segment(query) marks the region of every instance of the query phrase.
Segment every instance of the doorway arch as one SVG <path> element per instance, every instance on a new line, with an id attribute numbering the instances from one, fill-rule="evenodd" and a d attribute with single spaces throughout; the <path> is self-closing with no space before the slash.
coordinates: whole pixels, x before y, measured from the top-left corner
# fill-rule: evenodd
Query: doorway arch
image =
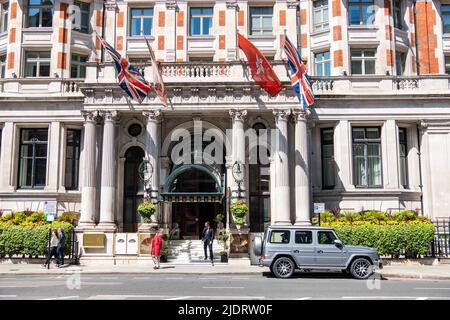
<path id="1" fill-rule="evenodd" d="M 123 232 L 137 232 L 139 221 L 140 223 L 140 218 L 137 214 L 137 206 L 143 201 L 144 191 L 144 186 L 143 182 L 139 177 L 138 169 L 144 158 L 145 154 L 144 150 L 140 147 L 136 146 L 131 146 L 125 153 L 124 175 L 123 184 Z"/>

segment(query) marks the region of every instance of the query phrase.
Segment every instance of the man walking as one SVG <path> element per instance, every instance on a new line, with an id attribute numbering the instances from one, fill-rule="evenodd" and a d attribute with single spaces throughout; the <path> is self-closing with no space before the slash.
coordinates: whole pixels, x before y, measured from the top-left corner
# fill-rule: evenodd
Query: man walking
<path id="1" fill-rule="evenodd" d="M 211 260 L 212 265 L 214 265 L 213 258 L 214 260 L 212 247 L 214 236 L 214 232 L 212 228 L 210 227 L 210 223 L 206 221 L 202 234 L 202 239 L 204 247 L 204 251 L 205 255 L 204 260 L 207 260 L 208 257 L 207 252 L 207 247 L 209 247 L 210 258 Z"/>
<path id="2" fill-rule="evenodd" d="M 64 253 L 65 241 L 65 237 L 64 230 L 61 228 L 59 228 L 58 231 L 58 236 L 57 255 L 57 266 L 58 268 L 63 266 L 64 264 Z"/>

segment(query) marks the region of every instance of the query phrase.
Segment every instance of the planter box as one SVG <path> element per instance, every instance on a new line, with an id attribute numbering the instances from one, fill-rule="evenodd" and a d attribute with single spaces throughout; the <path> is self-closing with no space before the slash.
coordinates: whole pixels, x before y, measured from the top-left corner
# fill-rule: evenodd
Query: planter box
<path id="1" fill-rule="evenodd" d="M 161 255 L 160 260 L 160 262 L 162 262 L 166 263 L 168 260 L 167 261 L 167 256 L 163 255 Z"/>
<path id="2" fill-rule="evenodd" d="M 224 263 L 228 262 L 228 256 L 221 256 L 221 262 Z"/>

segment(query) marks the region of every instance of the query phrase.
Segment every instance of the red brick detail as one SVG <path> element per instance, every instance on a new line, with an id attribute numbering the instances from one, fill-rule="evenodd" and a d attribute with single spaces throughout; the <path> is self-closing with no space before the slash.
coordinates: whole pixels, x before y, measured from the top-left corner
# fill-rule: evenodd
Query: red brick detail
<path id="1" fill-rule="evenodd" d="M 392 29 L 391 25 L 387 25 L 385 26 L 386 34 L 386 40 L 392 40 Z"/>
<path id="2" fill-rule="evenodd" d="M 180 11 L 179 13 L 178 11 L 177 22 L 177 26 L 179 27 L 183 27 L 184 25 L 184 11 Z"/>
<path id="3" fill-rule="evenodd" d="M 226 45 L 225 44 L 225 35 L 219 35 L 219 49 L 221 50 L 225 49 Z"/>
<path id="4" fill-rule="evenodd" d="M 332 17 L 337 17 L 341 16 L 341 0 L 333 0 L 332 3 Z"/>
<path id="5" fill-rule="evenodd" d="M 63 28 L 59 28 L 59 32 L 58 43 L 67 43 L 67 29 Z"/>
<path id="6" fill-rule="evenodd" d="M 178 35 L 177 38 L 177 50 L 183 50 L 184 44 L 184 39 L 182 35 Z"/>
<path id="7" fill-rule="evenodd" d="M 417 72 L 416 57 L 414 56 L 413 55 L 411 60 L 412 64 L 412 70 L 413 72 Z"/>
<path id="8" fill-rule="evenodd" d="M 100 41 L 98 37 L 95 37 L 96 41 L 95 43 L 95 47 L 98 51 L 99 50 L 101 49 L 101 45 Z"/>
<path id="9" fill-rule="evenodd" d="M 165 40 L 164 36 L 158 36 L 158 50 L 164 50 Z"/>
<path id="10" fill-rule="evenodd" d="M 333 27 L 333 41 L 337 41 L 342 40 L 342 29 L 340 25 L 338 25 Z"/>
<path id="11" fill-rule="evenodd" d="M 414 25 L 414 11 L 412 7 L 409 7 L 409 21 L 411 25 Z"/>
<path id="12" fill-rule="evenodd" d="M 411 32 L 410 35 L 410 39 L 411 47 L 415 47 L 415 33 Z"/>
<path id="13" fill-rule="evenodd" d="M 286 26 L 286 11 L 284 10 L 280 10 L 279 13 L 280 26 Z"/>
<path id="14" fill-rule="evenodd" d="M 117 50 L 119 51 L 123 50 L 123 36 L 117 36 L 116 47 Z"/>
<path id="15" fill-rule="evenodd" d="M 99 9 L 97 12 L 96 10 L 96 25 L 97 27 L 101 27 L 102 25 L 102 13 Z"/>
<path id="16" fill-rule="evenodd" d="M 66 67 L 66 62 L 67 54 L 62 52 L 58 52 L 57 67 L 59 69 L 65 69 Z"/>
<path id="17" fill-rule="evenodd" d="M 67 7 L 68 9 L 68 3 L 61 2 L 60 5 L 60 10 L 59 8 L 60 13 L 59 15 L 60 19 L 67 19 L 68 17 Z"/>
<path id="18" fill-rule="evenodd" d="M 15 2 L 11 4 L 10 13 L 10 19 L 16 19 L 17 15 L 17 4 L 18 6 L 17 2 Z"/>
<path id="19" fill-rule="evenodd" d="M 244 11 L 239 11 L 238 14 L 238 26 L 244 26 Z"/>
<path id="20" fill-rule="evenodd" d="M 300 24 L 303 25 L 307 24 L 307 10 L 305 9 L 301 9 L 300 12 Z"/>
<path id="21" fill-rule="evenodd" d="M 14 62 L 15 56 L 14 52 L 9 52 L 8 55 L 8 66 L 7 64 L 8 69 L 14 69 Z"/>
<path id="22" fill-rule="evenodd" d="M 417 33 L 419 52 L 420 71 L 424 74 L 439 74 L 439 62 L 435 53 L 437 46 L 437 37 L 434 31 L 434 27 L 436 26 L 437 14 L 433 7 L 433 2 L 417 2 Z"/>
<path id="23" fill-rule="evenodd" d="M 384 15 L 386 16 L 390 16 L 391 14 L 391 1 L 389 0 L 384 0 Z"/>
<path id="24" fill-rule="evenodd" d="M 225 14 L 225 10 L 220 10 L 219 13 L 219 26 L 223 27 L 223 25 L 224 27 L 226 23 L 225 16 L 226 18 Z"/>
<path id="25" fill-rule="evenodd" d="M 119 28 L 123 28 L 124 26 L 124 14 L 123 12 L 119 12 L 118 14 L 117 12 L 117 27 Z"/>
<path id="26" fill-rule="evenodd" d="M 225 62 L 226 61 L 225 58 L 219 58 L 218 61 L 221 62 Z"/>
<path id="27" fill-rule="evenodd" d="M 334 57 L 334 61 L 333 66 L 336 67 L 343 67 L 343 50 L 337 50 L 333 52 Z"/>
<path id="28" fill-rule="evenodd" d="M 178 58 L 177 57 L 176 62 L 184 62 L 184 59 L 180 58 Z"/>
<path id="29" fill-rule="evenodd" d="M 387 65 L 388 66 L 392 67 L 393 65 L 393 51 L 391 49 L 387 49 L 386 51 Z"/>
<path id="30" fill-rule="evenodd" d="M 301 35 L 301 47 L 304 48 L 308 47 L 307 36 L 308 35 L 304 33 L 302 34 Z"/>
<path id="31" fill-rule="evenodd" d="M 11 28 L 9 32 L 9 43 L 11 44 L 15 43 L 16 39 L 16 28 Z"/>
<path id="32" fill-rule="evenodd" d="M 164 11 L 160 11 L 158 17 L 158 26 L 160 27 L 164 27 L 165 25 L 165 13 Z"/>

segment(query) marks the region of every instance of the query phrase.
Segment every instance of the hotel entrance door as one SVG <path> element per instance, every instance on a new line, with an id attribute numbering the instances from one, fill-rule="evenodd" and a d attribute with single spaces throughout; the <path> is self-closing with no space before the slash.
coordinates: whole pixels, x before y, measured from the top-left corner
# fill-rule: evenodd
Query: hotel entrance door
<path id="1" fill-rule="evenodd" d="M 216 226 L 213 220 L 217 214 L 221 212 L 221 203 L 209 203 L 173 203 L 173 221 L 178 222 L 181 230 L 181 239 L 200 239 L 203 228 L 206 221 L 209 221 L 212 227 L 216 230 Z"/>

